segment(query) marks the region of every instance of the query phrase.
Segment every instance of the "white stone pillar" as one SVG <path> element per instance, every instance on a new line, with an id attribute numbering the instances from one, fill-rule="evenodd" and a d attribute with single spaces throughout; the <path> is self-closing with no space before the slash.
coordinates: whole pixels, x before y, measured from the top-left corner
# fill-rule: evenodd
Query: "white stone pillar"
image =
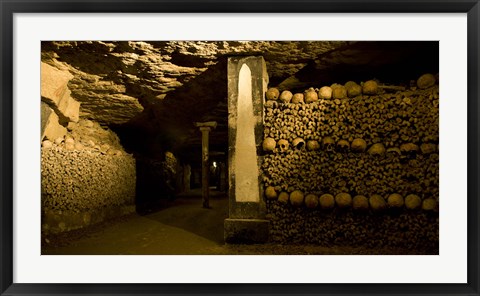
<path id="1" fill-rule="evenodd" d="M 263 108 L 264 96 L 268 83 L 268 77 L 264 57 L 230 57 L 228 61 L 228 105 L 229 153 L 228 157 L 229 187 L 229 218 L 225 220 L 225 242 L 241 243 L 262 242 L 268 241 L 268 220 L 264 219 L 266 212 L 266 206 L 262 194 L 263 190 L 260 176 L 261 160 L 257 152 L 261 148 L 263 136 Z"/>

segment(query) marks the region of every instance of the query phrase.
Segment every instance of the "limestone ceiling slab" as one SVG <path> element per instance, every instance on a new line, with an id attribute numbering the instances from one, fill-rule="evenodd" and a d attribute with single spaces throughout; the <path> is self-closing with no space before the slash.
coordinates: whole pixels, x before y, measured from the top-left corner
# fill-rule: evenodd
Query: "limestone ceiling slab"
<path id="1" fill-rule="evenodd" d="M 60 69 L 67 69 L 73 76 L 68 85 L 72 97 L 81 103 L 80 112 L 81 117 L 92 119 L 104 125 L 135 127 L 149 133 L 162 134 L 161 139 L 194 144 L 200 139 L 191 140 L 197 134 L 192 122 L 215 120 L 219 121 L 218 134 L 225 138 L 227 113 L 226 102 L 227 92 L 226 63 L 228 56 L 249 55 L 261 55 L 265 59 L 271 85 L 286 89 L 316 87 L 322 83 L 343 82 L 334 80 L 361 77 L 371 75 L 372 71 L 384 71 L 388 65 L 413 65 L 420 60 L 436 61 L 438 70 L 438 52 L 430 59 L 431 49 L 421 51 L 422 45 L 418 43 L 403 47 L 391 43 L 379 48 L 379 43 L 336 41 L 289 42 L 284 41 L 77 41 L 64 42 L 42 42 L 42 61 Z M 217 140 L 213 136 L 212 145 Z"/>

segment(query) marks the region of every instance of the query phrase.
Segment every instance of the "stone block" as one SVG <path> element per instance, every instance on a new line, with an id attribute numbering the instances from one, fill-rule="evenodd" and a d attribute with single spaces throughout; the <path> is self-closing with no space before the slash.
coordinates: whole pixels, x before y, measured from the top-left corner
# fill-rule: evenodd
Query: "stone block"
<path id="1" fill-rule="evenodd" d="M 60 102 L 58 106 L 59 115 L 63 121 L 68 122 L 78 122 L 79 120 L 80 103 L 79 102 L 75 100 L 70 96 L 71 92 L 70 90 L 67 90 L 63 98 Z"/>
<path id="2" fill-rule="evenodd" d="M 224 226 L 224 237 L 226 243 L 242 244 L 246 244 L 263 243 L 267 242 L 269 238 L 269 221 L 261 219 L 225 219 Z"/>
<path id="3" fill-rule="evenodd" d="M 63 71 L 42 62 L 41 93 L 42 101 L 49 105 L 57 114 L 59 117 L 59 121 L 62 125 L 66 125 L 69 122 L 78 122 L 79 118 L 79 111 L 80 103 L 75 100 L 71 97 L 71 92 L 68 88 L 68 81 L 74 77 L 67 71 Z"/>
<path id="4" fill-rule="evenodd" d="M 74 76 L 69 72 L 60 70 L 54 67 L 42 62 L 41 65 L 41 96 L 49 102 L 46 103 L 52 103 L 58 105 L 64 96 L 66 91 L 68 90 L 67 84 Z"/>
<path id="5" fill-rule="evenodd" d="M 67 133 L 67 129 L 60 124 L 59 122 L 59 118 L 53 110 L 47 111 L 44 112 L 42 106 L 42 123 L 41 140 L 45 139 L 45 138 L 51 141 L 56 141 L 54 140 L 60 137 L 64 137 Z M 47 116 L 49 116 L 44 119 L 43 115 Z M 42 124 L 45 122 L 45 125 Z"/>

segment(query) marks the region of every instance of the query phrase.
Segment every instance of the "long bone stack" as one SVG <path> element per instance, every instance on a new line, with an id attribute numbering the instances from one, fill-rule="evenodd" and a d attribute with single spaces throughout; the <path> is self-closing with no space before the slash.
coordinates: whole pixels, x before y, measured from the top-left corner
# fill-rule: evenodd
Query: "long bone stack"
<path id="1" fill-rule="evenodd" d="M 316 90 L 316 101 L 311 88 L 300 94 L 284 90 L 270 90 L 281 100 L 268 100 L 265 105 L 265 135 L 263 162 L 263 184 L 268 196 L 267 203 L 267 216 L 271 222 L 271 236 L 274 241 L 300 243 L 320 243 L 324 245 L 349 245 L 373 248 L 385 246 L 422 250 L 427 253 L 438 251 L 438 172 L 439 168 L 438 147 L 438 88 L 432 75 L 424 75 L 419 79 L 416 87 L 408 89 L 396 86 L 383 86 L 372 80 L 361 84 L 350 82 L 340 85 L 325 86 Z"/>
<path id="2" fill-rule="evenodd" d="M 264 185 L 273 187 L 278 193 L 299 190 L 306 194 L 337 194 L 341 192 L 364 195 L 398 193 L 403 194 L 414 193 L 426 198 L 432 197 L 438 200 L 438 87 L 432 83 L 431 74 L 419 79 L 418 87 L 406 90 L 401 87 L 380 86 L 374 81 L 368 81 L 361 85 L 351 81 L 343 85 L 336 84 L 318 89 L 309 88 L 303 93 L 295 93 L 285 90 L 281 91 L 271 88 L 267 93 L 279 94 L 265 103 L 265 131 L 263 174 Z"/>

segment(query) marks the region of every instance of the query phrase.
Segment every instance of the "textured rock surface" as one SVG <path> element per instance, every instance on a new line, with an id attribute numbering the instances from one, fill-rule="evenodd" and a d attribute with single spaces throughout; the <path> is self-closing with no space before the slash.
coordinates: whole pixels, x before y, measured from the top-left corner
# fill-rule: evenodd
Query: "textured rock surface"
<path id="1" fill-rule="evenodd" d="M 80 104 L 71 97 L 71 92 L 68 86 L 69 81 L 73 78 L 73 75 L 65 69 L 59 69 L 42 62 L 41 65 L 41 94 L 42 102 L 46 103 L 49 107 L 53 109 L 59 118 L 59 123 L 65 126 L 69 122 L 77 122 L 79 119 L 79 110 Z"/>
<path id="2" fill-rule="evenodd" d="M 83 103 L 82 112 L 103 123 L 118 123 L 133 117 L 136 113 L 142 111 L 142 105 L 162 102 L 168 93 L 186 86 L 189 82 L 226 57 L 232 55 L 263 55 L 267 61 L 270 77 L 282 78 L 293 74 L 306 65 L 306 62 L 345 43 L 346 42 L 308 42 L 302 43 L 278 42 L 188 42 L 50 42 L 42 44 L 44 61 L 68 69 L 74 76 L 69 85 L 75 98 Z M 100 112 L 102 107 L 114 112 Z"/>
<path id="3" fill-rule="evenodd" d="M 226 137 L 226 57 L 233 55 L 263 55 L 266 60 L 271 82 L 277 83 L 287 77 L 294 74 L 311 60 L 322 54 L 345 44 L 345 42 L 245 42 L 218 42 L 42 42 L 42 61 L 58 69 L 70 72 L 73 76 L 68 85 L 72 93 L 72 97 L 81 103 L 80 116 L 97 121 L 103 125 L 118 125 L 129 124 L 128 132 L 130 137 L 140 133 L 131 131 L 141 129 L 150 137 L 158 135 L 169 145 L 193 142 L 200 144 L 191 122 L 200 121 L 219 120 L 223 122 L 212 137 L 211 144 L 224 141 Z M 146 145 L 138 140 L 131 145 Z"/>
<path id="4" fill-rule="evenodd" d="M 407 42 L 400 44 L 392 42 L 286 42 L 264 41 L 171 42 L 167 41 L 154 42 L 130 41 L 84 41 L 80 42 L 42 42 L 42 61 L 58 69 L 70 72 L 73 76 L 68 85 L 74 99 L 81 103 L 80 117 L 94 120 L 103 125 L 115 126 L 119 133 L 132 141 L 124 144 L 128 150 L 141 150 L 148 146 L 155 145 L 154 137 L 169 147 L 187 147 L 182 151 L 188 154 L 192 147 L 200 147 L 200 138 L 196 129 L 192 126 L 192 122 L 217 120 L 220 124 L 211 136 L 212 149 L 227 149 L 225 142 L 227 135 L 226 120 L 227 116 L 226 57 L 237 55 L 262 55 L 266 62 L 271 86 L 279 86 L 281 90 L 288 89 L 292 90 L 312 86 L 312 82 L 322 82 L 327 85 L 334 81 L 339 82 L 353 80 L 362 81 L 363 77 L 373 78 L 373 73 L 380 75 L 374 77 L 381 80 L 389 75 L 402 76 L 407 69 L 411 73 L 436 73 L 439 68 L 431 65 L 434 60 L 438 65 L 438 43 Z"/>
<path id="5" fill-rule="evenodd" d="M 59 69 L 42 62 L 41 65 L 41 96 L 46 99 L 55 104 L 59 104 L 60 101 L 64 96 L 68 89 L 67 85 L 69 81 L 74 77 L 69 71 Z"/>
<path id="6" fill-rule="evenodd" d="M 67 129 L 59 123 L 59 118 L 55 112 L 46 104 L 42 103 L 41 111 L 42 121 L 42 132 L 41 137 L 42 141 L 45 138 L 49 140 L 53 141 L 58 138 L 66 135 Z"/>

